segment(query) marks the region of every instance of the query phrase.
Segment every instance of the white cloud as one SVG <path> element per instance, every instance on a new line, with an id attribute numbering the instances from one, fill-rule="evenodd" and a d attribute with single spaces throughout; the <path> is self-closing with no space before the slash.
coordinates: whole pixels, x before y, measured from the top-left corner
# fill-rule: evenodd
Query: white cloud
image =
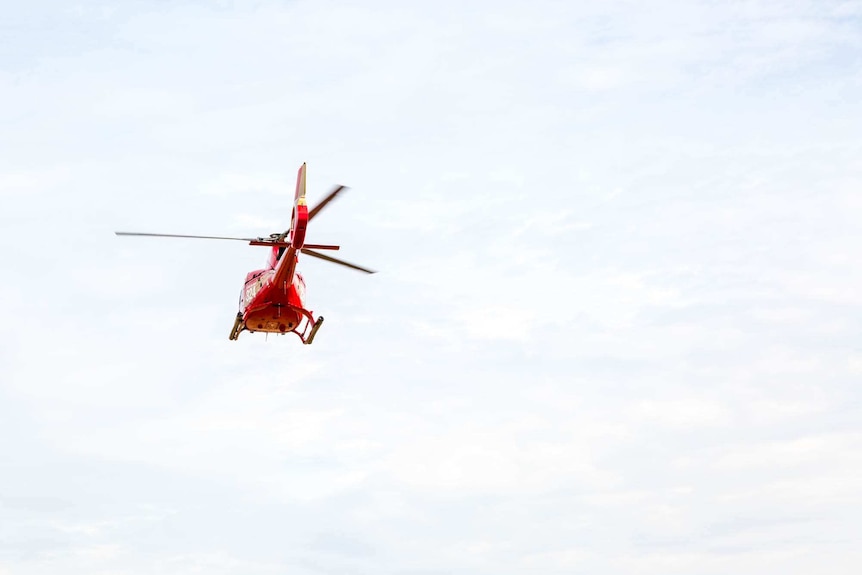
<path id="1" fill-rule="evenodd" d="M 862 462 L 856 454 L 861 437 L 854 434 L 835 434 L 831 435 L 807 437 L 800 439 L 734 447 L 733 451 L 715 459 L 714 466 L 721 469 L 749 469 L 759 467 L 773 468 L 806 465 L 824 460 L 859 466 Z"/>
<path id="2" fill-rule="evenodd" d="M 0 573 L 274 572 L 621 573 L 855 573 L 860 569 L 858 408 L 859 226 L 858 36 L 850 2 L 533 4 L 405 5 L 384 0 L 367 5 L 299 3 L 138 5 L 60 9 L 50 3 L 22 4 L 10 12 L 12 50 L 0 55 L 0 105 L 11 111 L 0 146 L 1 294 L 9 327 L 0 338 L 0 476 Z M 344 245 L 343 257 L 380 268 L 371 278 L 302 259 L 314 308 L 328 318 L 313 347 L 292 338 L 247 337 L 226 341 L 244 272 L 259 267 L 264 255 L 243 245 L 133 241 L 113 237 L 113 229 L 237 235 L 267 233 L 288 224 L 296 167 L 308 160 L 316 199 L 334 182 L 353 187 L 315 226 L 315 238 Z"/>
<path id="3" fill-rule="evenodd" d="M 506 306 L 482 307 L 468 310 L 459 314 L 459 321 L 462 329 L 468 337 L 480 339 L 498 339 L 520 341 L 526 341 L 529 337 L 535 319 L 535 315 L 522 307 L 513 305 Z"/>
<path id="4" fill-rule="evenodd" d="M 432 491 L 440 489 L 473 494 L 523 493 L 578 486 L 591 487 L 613 483 L 615 479 L 613 474 L 600 470 L 591 460 L 590 451 L 588 445 L 579 445 L 574 436 L 566 434 L 564 441 L 531 442 L 525 443 L 512 434 L 467 427 L 462 427 L 433 438 L 422 438 L 404 445 L 394 453 L 386 464 L 393 474 L 408 486 Z"/>
<path id="5" fill-rule="evenodd" d="M 632 418 L 677 428 L 691 430 L 703 426 L 710 427 L 732 425 L 733 418 L 726 406 L 718 402 L 695 398 L 659 401 L 649 400 L 640 402 L 633 408 Z"/>

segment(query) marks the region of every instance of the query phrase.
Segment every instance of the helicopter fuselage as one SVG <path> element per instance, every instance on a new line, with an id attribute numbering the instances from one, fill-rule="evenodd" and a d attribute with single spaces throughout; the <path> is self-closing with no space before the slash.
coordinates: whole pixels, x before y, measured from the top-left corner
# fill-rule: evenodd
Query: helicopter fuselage
<path id="1" fill-rule="evenodd" d="M 239 312 L 242 316 L 245 331 L 254 332 L 283 333 L 294 331 L 302 322 L 303 318 L 312 316 L 304 307 L 305 293 L 305 284 L 301 274 L 295 272 L 291 278 L 279 279 L 275 268 L 252 271 L 247 276 L 239 301 Z"/>

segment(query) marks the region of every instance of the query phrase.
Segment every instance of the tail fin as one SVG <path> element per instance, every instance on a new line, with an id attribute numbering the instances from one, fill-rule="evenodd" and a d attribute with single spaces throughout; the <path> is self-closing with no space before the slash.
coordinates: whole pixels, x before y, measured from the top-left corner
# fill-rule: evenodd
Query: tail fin
<path id="1" fill-rule="evenodd" d="M 294 205 L 293 207 L 292 222 L 291 244 L 294 249 L 301 249 L 304 244 L 306 231 L 308 220 L 308 209 L 305 198 L 306 188 L 306 163 L 303 163 L 299 169 L 297 176 L 297 180 Z"/>
<path id="2" fill-rule="evenodd" d="M 304 201 L 306 190 L 306 163 L 303 163 L 298 170 L 295 197 L 295 202 L 299 201 L 301 197 Z"/>

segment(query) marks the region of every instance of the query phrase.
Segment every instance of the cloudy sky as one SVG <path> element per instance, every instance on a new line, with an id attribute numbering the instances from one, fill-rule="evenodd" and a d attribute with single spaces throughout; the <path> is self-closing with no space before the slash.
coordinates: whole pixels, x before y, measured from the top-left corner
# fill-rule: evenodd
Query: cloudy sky
<path id="1" fill-rule="evenodd" d="M 7 329 L 0 336 L 0 574 L 589 574 L 859 573 L 862 568 L 862 156 L 862 2 L 856 0 L 424 2 L 377 1 L 119 2 L 46 0 L 5 4 L 0 21 L 0 284 Z M 311 204 L 337 183 L 352 187 L 310 226 L 308 241 L 342 244 L 341 257 L 381 270 L 374 277 L 303 258 L 310 307 L 327 318 L 312 347 L 294 337 L 228 336 L 244 274 L 263 265 L 266 252 L 240 243 L 116 238 L 114 230 L 261 236 L 287 227 L 296 168 L 308 161 Z"/>

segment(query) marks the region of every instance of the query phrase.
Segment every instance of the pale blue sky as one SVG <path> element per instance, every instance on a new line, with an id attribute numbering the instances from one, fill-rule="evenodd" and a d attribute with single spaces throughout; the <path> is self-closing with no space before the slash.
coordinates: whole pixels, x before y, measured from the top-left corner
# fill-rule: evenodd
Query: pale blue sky
<path id="1" fill-rule="evenodd" d="M 858 573 L 862 567 L 862 423 L 862 230 L 862 2 L 282 2 L 44 2 L 7 6 L 0 24 L 0 288 L 8 328 L 0 338 L 0 575 L 129 573 L 666 574 Z M 381 270 L 369 277 L 313 260 L 300 260 L 312 309 L 327 319 L 313 346 L 302 347 L 297 339 L 246 335 L 227 341 L 244 273 L 262 265 L 267 254 L 244 244 L 115 238 L 113 230 L 262 236 L 287 226 L 296 168 L 308 161 L 311 203 L 339 182 L 352 188 L 309 227 L 308 241 L 341 243 L 343 258 Z"/>

